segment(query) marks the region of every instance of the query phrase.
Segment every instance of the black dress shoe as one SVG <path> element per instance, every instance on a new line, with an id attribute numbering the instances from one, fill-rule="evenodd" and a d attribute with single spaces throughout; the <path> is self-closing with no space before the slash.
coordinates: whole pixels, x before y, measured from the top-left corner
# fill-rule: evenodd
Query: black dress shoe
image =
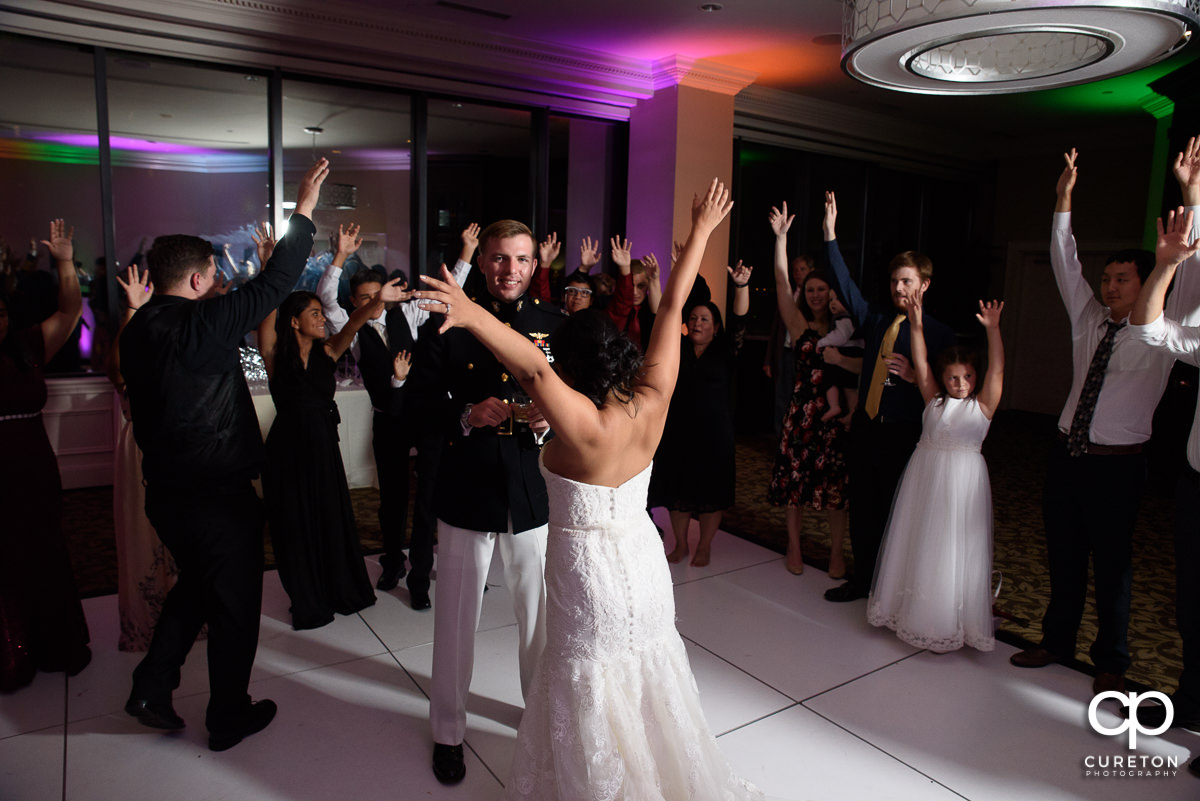
<path id="1" fill-rule="evenodd" d="M 210 731 L 209 742 L 210 750 L 218 752 L 227 750 L 237 745 L 246 737 L 256 733 L 267 727 L 276 715 L 277 705 L 268 698 L 260 701 L 251 703 L 238 724 L 227 731 Z"/>
<path id="2" fill-rule="evenodd" d="M 384 563 L 383 570 L 376 584 L 376 589 L 382 591 L 389 591 L 395 588 L 398 584 L 400 579 L 406 575 L 403 557 L 401 557 L 398 563 Z"/>
<path id="3" fill-rule="evenodd" d="M 461 782 L 465 776 L 465 768 L 463 752 L 463 748 L 461 744 L 453 746 L 435 743 L 432 762 L 433 772 L 440 783 L 449 785 Z"/>
<path id="4" fill-rule="evenodd" d="M 1044 648 L 1037 647 L 1024 650 L 1012 655 L 1009 660 L 1012 665 L 1023 668 L 1040 668 L 1059 661 L 1060 657 Z"/>
<path id="5" fill-rule="evenodd" d="M 142 698 L 130 697 L 124 708 L 126 712 L 144 725 L 153 728 L 168 730 L 178 730 L 185 727 L 185 722 L 175 711 L 170 702 L 161 703 Z"/>
<path id="6" fill-rule="evenodd" d="M 1123 675 L 1105 672 L 1100 672 L 1094 677 L 1093 686 L 1093 692 L 1095 696 L 1105 692 L 1110 692 L 1114 691 L 1120 693 L 1125 693 L 1125 684 Z"/>
<path id="7" fill-rule="evenodd" d="M 412 610 L 421 611 L 427 610 L 431 608 L 431 600 L 428 591 L 414 591 L 410 590 L 410 602 Z"/>
<path id="8" fill-rule="evenodd" d="M 1162 725 L 1165 720 L 1166 712 L 1166 707 L 1158 704 L 1139 706 L 1137 712 L 1138 723 L 1145 728 L 1154 729 Z M 1178 706 L 1175 705 L 1171 728 L 1181 728 L 1200 733 L 1200 715 L 1195 713 L 1181 712 Z M 1129 714 L 1128 707 L 1122 707 L 1121 712 L 1122 716 L 1128 718 Z"/>
<path id="9" fill-rule="evenodd" d="M 867 592 L 861 588 L 848 581 L 837 587 L 831 588 L 824 593 L 824 599 L 831 602 L 840 603 L 849 602 L 867 597 Z"/>

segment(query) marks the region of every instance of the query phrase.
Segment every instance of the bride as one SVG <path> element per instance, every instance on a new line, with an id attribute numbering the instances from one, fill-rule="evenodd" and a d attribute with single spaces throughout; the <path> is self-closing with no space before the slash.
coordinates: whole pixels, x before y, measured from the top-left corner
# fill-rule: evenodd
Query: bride
<path id="1" fill-rule="evenodd" d="M 550 498 L 550 532 L 546 558 L 547 639 L 521 721 L 506 799 L 581 799 L 761 799 L 759 791 L 734 775 L 706 725 L 682 640 L 675 629 L 671 579 L 657 532 L 644 510 L 652 457 L 660 440 L 679 365 L 680 336 L 674 325 L 655 326 L 643 361 L 636 348 L 604 315 L 574 314 L 550 337 L 557 373 L 537 346 L 470 301 L 443 268 L 443 281 L 421 276 L 430 288 L 416 294 L 429 309 L 446 314 L 441 330 L 463 326 L 487 345 L 533 399 L 555 433 L 542 452 L 542 468 Z M 662 320 L 679 319 L 711 233 L 733 207 L 727 189 L 715 178 L 703 197 L 693 197 L 692 231 L 670 276 L 658 310 Z"/>

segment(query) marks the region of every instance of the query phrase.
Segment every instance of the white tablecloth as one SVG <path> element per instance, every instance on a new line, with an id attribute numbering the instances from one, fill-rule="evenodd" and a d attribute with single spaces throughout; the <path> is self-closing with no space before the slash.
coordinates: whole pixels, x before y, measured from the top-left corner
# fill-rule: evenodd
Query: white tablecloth
<path id="1" fill-rule="evenodd" d="M 372 406 L 368 394 L 361 384 L 351 384 L 347 386 L 339 386 L 335 394 L 341 420 L 338 430 L 343 463 L 350 488 L 377 487 L 377 479 L 372 444 Z M 267 388 L 263 386 L 252 386 L 252 396 L 264 440 L 277 413 Z"/>

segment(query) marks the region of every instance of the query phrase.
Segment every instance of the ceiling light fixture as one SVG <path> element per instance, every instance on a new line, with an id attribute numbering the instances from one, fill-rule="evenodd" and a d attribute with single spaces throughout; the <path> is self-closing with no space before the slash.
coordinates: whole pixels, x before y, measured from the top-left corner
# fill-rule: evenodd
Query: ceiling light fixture
<path id="1" fill-rule="evenodd" d="M 709 13 L 722 10 L 724 6 L 719 3 L 705 3 L 698 6 L 699 10 Z"/>
<path id="2" fill-rule="evenodd" d="M 867 84 L 913 93 L 967 95 L 1015 93 L 1088 82 L 1129 72 L 1163 60 L 1187 44 L 1193 29 L 1200 27 L 1200 3 L 1195 0 L 1084 0 L 1080 3 L 1048 0 L 845 0 L 842 67 L 849 75 Z"/>

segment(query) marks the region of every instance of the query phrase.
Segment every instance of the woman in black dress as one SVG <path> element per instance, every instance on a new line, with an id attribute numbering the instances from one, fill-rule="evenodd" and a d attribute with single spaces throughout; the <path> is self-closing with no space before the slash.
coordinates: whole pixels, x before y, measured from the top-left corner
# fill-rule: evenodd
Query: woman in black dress
<path id="1" fill-rule="evenodd" d="M 709 564 L 711 547 L 725 509 L 733 505 L 735 485 L 735 451 L 731 400 L 734 380 L 734 360 L 743 342 L 744 318 L 749 306 L 748 284 L 752 268 L 738 263 L 737 269 L 728 268 L 735 287 L 731 332 L 723 331 L 720 312 L 711 301 L 692 302 L 684 309 L 688 330 L 681 344 L 678 380 L 670 404 L 662 439 L 656 453 L 649 491 L 650 505 L 667 507 L 676 543 L 667 558 L 673 564 L 681 561 L 689 555 L 688 530 L 693 513 L 699 517 L 700 537 L 691 565 L 701 567 Z"/>
<path id="2" fill-rule="evenodd" d="M 335 361 L 347 350 L 360 327 L 378 313 L 383 303 L 405 299 L 395 280 L 385 285 L 376 300 L 357 308 L 339 334 L 325 340 L 325 320 L 319 298 L 310 292 L 295 292 L 259 326 L 258 337 L 277 414 L 266 440 L 267 464 L 263 472 L 263 490 L 271 537 L 281 581 L 291 600 L 292 625 L 296 630 L 318 628 L 332 621 L 334 613 L 351 614 L 376 602 L 362 557 L 338 442 L 338 413 L 335 401 Z M 408 360 L 397 357 L 398 369 L 407 375 Z"/>
<path id="3" fill-rule="evenodd" d="M 89 631 L 76 588 L 61 526 L 61 480 L 55 455 L 40 415 L 48 396 L 42 368 L 67 341 L 81 317 L 82 299 L 74 262 L 72 234 L 61 220 L 52 221 L 49 240 L 44 240 L 58 272 L 58 309 L 45 320 L 24 330 L 9 331 L 10 306 L 0 293 L 0 440 L 4 450 L 0 460 L 0 598 L 0 692 L 11 692 L 30 683 L 38 670 L 76 675 L 90 662 Z"/>

